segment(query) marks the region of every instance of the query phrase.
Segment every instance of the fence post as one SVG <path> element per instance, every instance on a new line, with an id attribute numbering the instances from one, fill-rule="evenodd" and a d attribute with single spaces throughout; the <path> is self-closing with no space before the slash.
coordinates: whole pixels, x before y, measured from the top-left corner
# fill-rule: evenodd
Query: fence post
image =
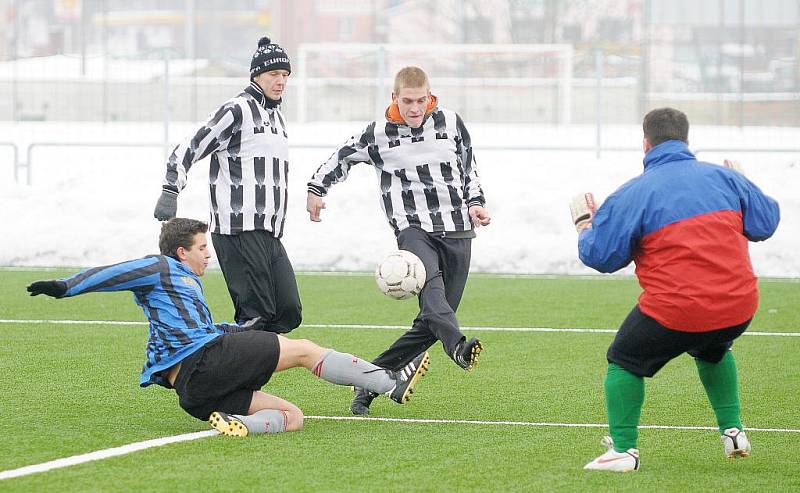
<path id="1" fill-rule="evenodd" d="M 595 100 L 596 98 L 596 159 L 600 159 L 601 155 L 602 139 L 601 140 L 602 122 L 602 93 L 603 71 L 603 66 L 604 62 L 603 53 L 600 48 L 595 48 L 594 52 L 595 56 L 596 93 Z"/>
<path id="2" fill-rule="evenodd" d="M 560 45 L 563 47 L 559 56 L 560 70 L 560 107 L 559 124 L 566 126 L 571 125 L 572 103 L 572 88 L 573 68 L 574 48 L 570 45 Z"/>
<path id="3" fill-rule="evenodd" d="M 307 60 L 307 48 L 302 44 L 298 46 L 297 65 L 297 88 L 296 92 L 297 96 L 297 123 L 306 123 L 307 91 L 307 72 L 306 68 Z"/>
<path id="4" fill-rule="evenodd" d="M 390 74 L 387 74 L 388 66 L 386 59 L 387 55 L 385 46 L 381 44 L 378 49 L 377 54 L 377 65 L 376 90 L 374 100 L 375 108 L 374 115 L 380 115 L 383 104 L 386 99 L 386 93 L 385 89 L 386 81 Z"/>
<path id="5" fill-rule="evenodd" d="M 165 159 L 169 154 L 169 137 L 170 115 L 170 91 L 169 87 L 170 83 L 169 70 L 169 52 L 166 48 L 163 50 L 164 70 L 164 110 L 163 133 L 163 141 L 164 153 Z"/>

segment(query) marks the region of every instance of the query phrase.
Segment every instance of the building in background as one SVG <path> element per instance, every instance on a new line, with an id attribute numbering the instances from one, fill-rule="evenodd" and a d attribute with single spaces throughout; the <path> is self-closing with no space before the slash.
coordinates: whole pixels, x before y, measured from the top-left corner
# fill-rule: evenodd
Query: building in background
<path id="1" fill-rule="evenodd" d="M 172 120 L 198 120 L 220 99 L 242 85 L 256 40 L 267 33 L 304 66 L 294 74 L 293 84 L 302 84 L 301 99 L 288 94 L 286 112 L 294 117 L 344 120 L 370 117 L 379 111 L 386 82 L 399 58 L 429 65 L 438 85 L 474 121 L 559 123 L 633 123 L 650 107 L 671 104 L 690 109 L 694 122 L 741 125 L 800 125 L 800 3 L 795 0 L 721 0 L 704 2 L 677 0 L 371 0 L 0 0 L 0 90 L 6 96 L 0 103 L 0 119 L 135 121 L 163 119 L 166 107 Z M 479 104 L 471 87 L 489 90 L 496 105 Z M 451 45 L 494 45 L 489 51 L 440 48 Z M 401 49 L 420 45 L 436 48 L 429 54 Z M 513 46 L 537 46 L 519 55 Z M 372 44 L 375 49 L 350 46 Z"/>

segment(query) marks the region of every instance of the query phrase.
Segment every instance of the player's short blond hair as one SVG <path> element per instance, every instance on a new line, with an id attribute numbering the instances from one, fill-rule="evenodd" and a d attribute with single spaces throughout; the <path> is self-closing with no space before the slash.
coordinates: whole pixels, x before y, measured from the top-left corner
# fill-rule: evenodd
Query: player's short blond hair
<path id="1" fill-rule="evenodd" d="M 429 80 L 425 72 L 421 68 L 413 66 L 408 66 L 401 69 L 396 75 L 394 83 L 394 95 L 398 94 L 401 88 L 416 88 L 423 87 L 427 90 L 430 90 Z"/>

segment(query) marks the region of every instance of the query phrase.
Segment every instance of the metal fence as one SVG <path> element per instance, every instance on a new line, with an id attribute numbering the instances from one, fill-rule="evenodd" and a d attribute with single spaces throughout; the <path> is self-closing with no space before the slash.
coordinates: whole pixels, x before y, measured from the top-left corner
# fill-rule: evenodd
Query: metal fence
<path id="1" fill-rule="evenodd" d="M 198 121 L 246 84 L 248 63 L 259 36 L 269 33 L 286 47 L 297 66 L 283 108 L 296 119 L 338 121 L 372 118 L 388 98 L 395 54 L 414 42 L 429 47 L 408 60 L 426 67 L 448 103 L 472 121 L 610 125 L 637 123 L 648 108 L 668 105 L 683 108 L 695 124 L 800 126 L 800 4 L 793 0 L 721 0 L 714 2 L 619 0 L 523 2 L 500 0 L 480 2 L 422 2 L 378 0 L 367 2 L 321 2 L 313 0 L 138 0 L 0 0 L 7 15 L 0 17 L 0 31 L 7 33 L 0 49 L 0 121 Z M 569 67 L 562 66 L 561 51 L 534 53 L 525 60 L 507 54 L 523 47 L 567 46 L 571 52 Z M 357 57 L 348 57 L 354 46 L 369 47 Z M 426 23 L 403 24 L 409 17 L 426 19 Z"/>

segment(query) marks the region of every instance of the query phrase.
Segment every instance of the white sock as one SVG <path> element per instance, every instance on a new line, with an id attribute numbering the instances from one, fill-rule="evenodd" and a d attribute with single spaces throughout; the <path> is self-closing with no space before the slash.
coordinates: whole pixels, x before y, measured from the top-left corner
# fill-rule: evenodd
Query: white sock
<path id="1" fill-rule="evenodd" d="M 315 375 L 331 383 L 342 385 L 350 385 L 368 390 L 375 393 L 382 394 L 392 390 L 395 385 L 395 379 L 390 376 L 385 369 L 347 353 L 342 353 L 329 349 L 322 356 L 312 370 Z"/>
<path id="2" fill-rule="evenodd" d="M 276 433 L 285 432 L 288 424 L 288 414 L 286 411 L 270 409 L 264 409 L 249 415 L 231 415 L 242 422 L 247 428 L 249 434 Z"/>

